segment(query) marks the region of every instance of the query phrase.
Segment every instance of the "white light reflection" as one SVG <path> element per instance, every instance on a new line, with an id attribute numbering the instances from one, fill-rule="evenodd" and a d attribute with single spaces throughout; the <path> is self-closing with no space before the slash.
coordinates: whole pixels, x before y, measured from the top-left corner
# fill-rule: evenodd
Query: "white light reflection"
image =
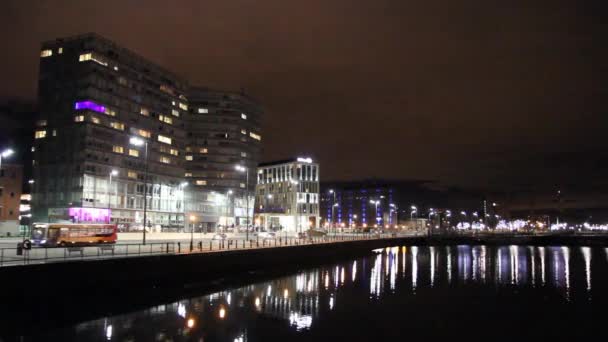
<path id="1" fill-rule="evenodd" d="M 511 279 L 511 284 L 513 284 L 517 285 L 519 281 L 518 256 L 518 246 L 513 245 L 509 247 L 510 257 Z"/>
<path id="2" fill-rule="evenodd" d="M 267 294 L 267 296 L 271 296 L 272 286 L 270 285 L 268 285 L 267 290 L 266 296 Z"/>
<path id="3" fill-rule="evenodd" d="M 382 277 L 381 272 L 382 261 L 382 257 L 379 253 L 376 257 L 374 264 L 371 271 L 370 280 L 370 294 L 372 295 L 379 296 L 381 292 L 381 281 Z"/>
<path id="4" fill-rule="evenodd" d="M 340 284 L 343 285 L 344 285 L 345 279 L 345 269 L 346 268 L 342 267 L 340 273 Z"/>
<path id="5" fill-rule="evenodd" d="M 584 258 L 585 264 L 585 271 L 586 277 L 587 291 L 591 291 L 591 259 L 592 257 L 591 252 L 591 248 L 589 247 L 581 247 L 581 250 Z"/>
<path id="6" fill-rule="evenodd" d="M 329 272 L 326 272 L 325 275 L 324 279 L 324 283 L 325 289 L 328 289 L 329 287 Z"/>
<path id="7" fill-rule="evenodd" d="M 398 248 L 392 250 L 391 258 L 390 271 L 390 289 L 393 291 L 395 288 L 398 269 L 397 260 L 398 262 Z"/>
<path id="8" fill-rule="evenodd" d="M 329 300 L 329 306 L 330 310 L 333 310 L 334 306 L 334 299 L 332 295 Z"/>
<path id="9" fill-rule="evenodd" d="M 289 320 L 291 325 L 295 325 L 297 331 L 303 330 L 304 329 L 308 329 L 312 324 L 312 316 L 308 315 L 300 315 L 299 313 L 295 312 L 291 312 L 289 318 Z"/>
<path id="10" fill-rule="evenodd" d="M 106 328 L 106 338 L 107 340 L 111 340 L 112 339 L 113 331 L 113 327 L 112 325 L 108 325 Z"/>
<path id="11" fill-rule="evenodd" d="M 546 283 L 545 276 L 545 248 L 543 247 L 538 247 L 541 261 L 541 278 L 542 286 L 545 286 L 545 281 Z"/>
<path id="12" fill-rule="evenodd" d="M 406 266 L 406 255 L 407 249 L 404 245 L 402 248 L 402 277 L 405 278 Z"/>
<path id="13" fill-rule="evenodd" d="M 451 248 L 448 246 L 446 246 L 447 254 L 447 269 L 448 283 L 451 284 L 452 274 L 452 263 Z"/>
<path id="14" fill-rule="evenodd" d="M 562 251 L 564 259 L 565 269 L 565 276 L 566 290 L 566 294 L 567 300 L 570 300 L 570 269 L 569 265 L 570 257 L 570 251 L 569 247 L 562 247 Z"/>
<path id="15" fill-rule="evenodd" d="M 244 342 L 244 336 L 243 334 L 238 337 L 234 339 L 234 342 Z"/>
<path id="16" fill-rule="evenodd" d="M 431 246 L 430 249 L 430 286 L 432 287 L 434 286 L 435 274 L 435 247 Z"/>
<path id="17" fill-rule="evenodd" d="M 473 281 L 477 281 L 478 272 L 479 266 L 479 262 L 478 258 L 479 258 L 478 254 L 477 249 L 478 248 L 474 247 L 472 249 L 472 259 L 473 257 L 472 266 L 472 277 Z"/>
<path id="18" fill-rule="evenodd" d="M 417 258 L 418 252 L 418 246 L 414 246 L 410 249 L 412 249 L 412 290 L 415 292 L 417 285 L 418 262 Z"/>
<path id="19" fill-rule="evenodd" d="M 357 261 L 354 261 L 352 267 L 352 282 L 354 283 L 356 279 L 357 267 Z"/>
<path id="20" fill-rule="evenodd" d="M 528 249 L 530 252 L 530 261 L 532 265 L 532 275 L 531 273 L 532 279 L 532 287 L 535 287 L 536 285 L 536 265 L 535 258 L 536 260 L 536 255 L 534 252 L 534 247 L 529 246 Z"/>
<path id="21" fill-rule="evenodd" d="M 231 293 L 228 293 L 226 300 L 227 300 L 227 304 L 230 305 L 231 305 Z"/>

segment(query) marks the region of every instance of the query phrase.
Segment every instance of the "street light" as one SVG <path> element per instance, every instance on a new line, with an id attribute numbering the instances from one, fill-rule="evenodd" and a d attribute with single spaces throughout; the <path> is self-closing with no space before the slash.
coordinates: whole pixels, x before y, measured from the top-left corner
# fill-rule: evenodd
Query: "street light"
<path id="1" fill-rule="evenodd" d="M 331 221 L 330 228 L 333 227 L 334 229 L 334 234 L 335 232 L 335 218 L 334 209 L 336 202 L 336 192 L 332 189 L 330 189 L 328 193 L 333 194 L 333 201 L 331 213 Z"/>
<path id="2" fill-rule="evenodd" d="M 107 192 L 108 204 L 108 224 L 112 223 L 111 222 L 111 213 L 110 215 L 111 209 L 111 200 L 110 193 L 112 185 L 112 177 L 118 175 L 118 171 L 113 169 L 109 174 L 109 179 Z"/>
<path id="3" fill-rule="evenodd" d="M 378 205 L 380 204 L 380 200 L 370 200 L 370 204 L 371 204 L 375 205 L 375 209 L 376 213 L 375 214 L 377 223 L 379 223 L 378 212 Z"/>
<path id="4" fill-rule="evenodd" d="M 11 148 L 5 150 L 0 153 L 0 169 L 1 171 L 2 158 L 6 158 L 12 155 L 14 152 Z"/>
<path id="5" fill-rule="evenodd" d="M 130 144 L 138 147 L 145 146 L 144 175 L 144 199 L 143 234 L 143 238 L 142 242 L 145 246 L 146 242 L 146 237 L 147 215 L 147 191 L 148 169 L 148 141 L 137 137 L 131 137 L 129 141 Z"/>
<path id="6" fill-rule="evenodd" d="M 249 240 L 248 236 L 249 230 L 249 168 L 244 166 L 238 165 L 235 166 L 236 171 L 246 173 L 246 239 Z"/>

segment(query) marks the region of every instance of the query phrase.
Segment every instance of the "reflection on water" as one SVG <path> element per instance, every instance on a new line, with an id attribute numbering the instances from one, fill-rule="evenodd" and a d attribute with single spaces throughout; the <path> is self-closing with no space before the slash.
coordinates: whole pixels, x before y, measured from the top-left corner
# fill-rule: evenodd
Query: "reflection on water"
<path id="1" fill-rule="evenodd" d="M 261 335 L 256 327 L 260 320 L 269 318 L 277 331 L 291 331 L 294 335 L 313 330 L 320 319 L 331 320 L 334 312 L 347 312 L 357 305 L 379 304 L 387 305 L 389 298 L 408 296 L 412 298 L 437 291 L 478 286 L 493 288 L 535 288 L 557 294 L 566 302 L 576 301 L 582 293 L 590 302 L 593 289 L 603 287 L 594 285 L 593 271 L 607 267 L 605 261 L 591 258 L 593 254 L 604 252 L 608 259 L 608 248 L 603 251 L 588 247 L 474 246 L 462 245 L 435 247 L 403 246 L 375 250 L 373 255 L 344 263 L 323 267 L 268 281 L 154 307 L 135 313 L 104 318 L 80 324 L 66 331 L 52 332 L 50 339 L 75 340 L 126 340 L 157 341 L 180 340 L 209 341 L 213 340 L 246 341 L 254 334 Z M 361 291 L 370 297 L 360 295 Z"/>

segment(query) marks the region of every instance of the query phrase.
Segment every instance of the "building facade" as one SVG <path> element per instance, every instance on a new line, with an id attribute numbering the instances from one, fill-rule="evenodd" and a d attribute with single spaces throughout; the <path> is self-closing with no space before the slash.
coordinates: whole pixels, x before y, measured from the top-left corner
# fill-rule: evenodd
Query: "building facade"
<path id="1" fill-rule="evenodd" d="M 0 236 L 17 236 L 19 233 L 20 202 L 22 186 L 22 165 L 8 164 L 2 163 L 0 171 Z"/>
<path id="2" fill-rule="evenodd" d="M 205 201 L 206 194 L 211 192 L 216 204 L 220 206 L 216 222 L 223 226 L 236 226 L 247 225 L 247 217 L 251 221 L 254 200 L 255 180 L 254 173 L 261 154 L 261 119 L 263 111 L 259 103 L 242 93 L 228 92 L 192 87 L 189 92 L 190 108 L 187 121 L 188 133 L 188 143 L 186 149 L 186 170 L 185 177 L 189 179 L 192 186 L 205 191 L 195 192 L 201 197 L 192 199 L 186 203 L 187 214 L 207 205 Z M 236 169 L 237 164 L 247 171 L 243 173 Z M 249 183 L 246 172 L 250 172 Z M 215 219 L 208 215 L 207 219 Z"/>
<path id="3" fill-rule="evenodd" d="M 139 229 L 143 227 L 144 201 L 146 205 L 146 226 L 159 230 L 205 229 L 214 227 L 222 214 L 230 216 L 227 201 L 212 189 L 205 188 L 192 175 L 198 172 L 193 156 L 197 129 L 206 125 L 197 123 L 203 116 L 194 116 L 188 99 L 190 86 L 176 75 L 107 39 L 92 33 L 42 43 L 39 88 L 39 115 L 34 134 L 34 168 L 33 211 L 34 221 L 114 222 L 124 229 Z M 139 144 L 132 144 L 137 137 Z"/>
<path id="4" fill-rule="evenodd" d="M 323 183 L 320 202 L 324 228 L 365 228 L 393 226 L 398 224 L 399 201 L 395 187 L 389 183 L 373 181 L 364 181 L 360 182 L 345 182 Z"/>
<path id="5" fill-rule="evenodd" d="M 294 159 L 260 164 L 257 170 L 257 180 L 255 204 L 256 220 L 256 225 L 272 231 L 303 232 L 310 228 L 315 228 L 319 226 L 319 164 L 314 162 L 309 158 L 298 158 Z"/>

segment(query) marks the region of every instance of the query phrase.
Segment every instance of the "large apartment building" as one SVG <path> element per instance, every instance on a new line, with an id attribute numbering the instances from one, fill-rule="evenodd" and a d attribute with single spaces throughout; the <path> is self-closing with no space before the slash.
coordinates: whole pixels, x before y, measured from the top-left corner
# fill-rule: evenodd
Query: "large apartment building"
<path id="1" fill-rule="evenodd" d="M 256 203 L 256 225 L 262 226 L 266 230 L 296 232 L 302 232 L 310 228 L 318 228 L 320 219 L 319 210 L 319 164 L 314 162 L 309 158 L 298 158 L 294 159 L 260 164 L 257 170 Z"/>
<path id="2" fill-rule="evenodd" d="M 143 207 L 147 203 L 147 225 L 159 229 L 209 229 L 220 223 L 222 215 L 232 215 L 226 204 L 214 190 L 189 176 L 199 171 L 192 164 L 192 139 L 204 129 L 204 113 L 195 116 L 188 99 L 190 88 L 188 83 L 171 72 L 94 33 L 43 42 L 40 57 L 39 102 L 39 117 L 36 122 L 34 152 L 34 173 L 35 183 L 32 207 L 34 219 L 40 221 L 68 220 L 94 222 L 114 222 L 127 229 L 143 226 Z M 134 137 L 140 139 L 138 145 L 132 143 Z"/>

